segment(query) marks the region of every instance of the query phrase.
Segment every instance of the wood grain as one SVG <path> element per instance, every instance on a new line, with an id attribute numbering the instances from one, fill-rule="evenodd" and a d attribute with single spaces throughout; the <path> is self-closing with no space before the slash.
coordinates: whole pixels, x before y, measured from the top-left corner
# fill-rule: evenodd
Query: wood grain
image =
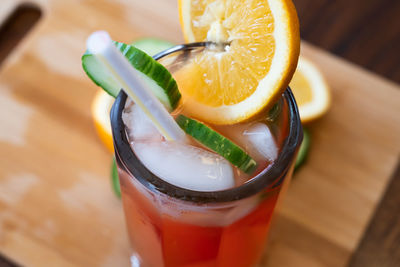
<path id="1" fill-rule="evenodd" d="M 400 20 L 398 19 L 400 12 L 400 1 L 396 0 L 354 0 L 350 1 L 346 0 L 293 0 L 297 9 L 300 21 L 302 38 L 318 46 L 334 53 L 366 68 L 382 75 L 397 82 L 400 82 L 400 54 L 399 50 L 400 36 Z"/>
<path id="2" fill-rule="evenodd" d="M 356 252 L 351 259 L 349 267 L 376 266 L 389 267 L 400 266 L 400 206 L 399 202 L 400 182 L 400 160 L 399 163 L 385 194 L 377 209 L 376 214 L 367 229 L 366 234 L 362 240 Z"/>
<path id="3" fill-rule="evenodd" d="M 94 30 L 106 28 L 116 40 L 128 42 L 137 37 L 154 36 L 178 43 L 182 42 L 175 0 L 122 1 L 92 0 L 78 1 L 36 0 L 44 12 L 42 20 L 5 61 L 0 72 L 0 159 L 0 252 L 23 266 L 128 266 L 129 249 L 120 201 L 113 196 L 109 183 L 109 168 L 111 156 L 97 138 L 91 119 L 90 104 L 97 88 L 85 77 L 80 65 L 80 57 L 84 50 L 85 38 Z M 262 266 L 345 266 L 351 255 L 355 250 L 383 193 L 398 159 L 400 144 L 400 92 L 397 85 L 335 57 L 307 43 L 303 43 L 302 53 L 318 65 L 332 88 L 333 106 L 327 116 L 310 126 L 313 140 L 310 157 L 306 165 L 297 173 L 277 218 Z"/>
<path id="4" fill-rule="evenodd" d="M 334 255 L 342 253 L 341 263 L 333 266 L 344 266 L 355 249 L 374 210 L 375 206 L 384 190 L 396 163 L 399 152 L 399 129 L 395 122 L 399 121 L 399 92 L 395 85 L 383 94 L 377 93 L 376 88 L 382 88 L 386 82 L 379 79 L 371 73 L 367 74 L 340 59 L 332 57 L 314 47 L 303 44 L 302 53 L 316 62 L 323 72 L 332 88 L 333 96 L 333 105 L 326 117 L 311 126 L 312 144 L 309 161 L 305 168 L 301 169 L 293 181 L 280 215 L 296 222 L 329 241 L 338 248 L 334 250 L 322 242 L 313 244 L 321 250 L 310 256 L 306 254 L 299 254 L 296 258 L 284 257 L 279 258 L 281 266 L 301 266 L 298 261 L 303 260 L 304 266 L 329 266 L 329 263 L 316 261 L 317 256 L 322 254 L 326 251 L 335 251 Z M 269 251 L 271 259 L 280 252 L 274 252 L 274 247 L 270 247 Z M 285 251 L 287 244 L 281 244 L 277 242 L 279 249 Z M 291 249 L 297 251 L 300 247 L 291 247 L 285 254 L 290 254 Z M 392 94 L 393 100 L 385 99 Z M 324 258 L 328 261 L 335 257 Z M 297 235 L 291 237 L 297 240 Z"/>

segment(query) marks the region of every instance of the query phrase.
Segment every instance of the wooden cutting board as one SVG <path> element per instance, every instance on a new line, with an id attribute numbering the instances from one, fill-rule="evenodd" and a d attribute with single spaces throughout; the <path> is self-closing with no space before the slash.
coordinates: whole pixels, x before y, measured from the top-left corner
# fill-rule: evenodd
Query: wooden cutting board
<path id="1" fill-rule="evenodd" d="M 106 29 L 117 40 L 128 42 L 138 37 L 155 36 L 177 43 L 182 42 L 175 0 L 68 0 L 34 0 L 43 12 L 41 20 L 10 55 L 0 69 L 0 253 L 25 266 L 129 266 L 129 248 L 120 201 L 112 194 L 109 178 L 111 156 L 97 138 L 90 115 L 90 104 L 97 88 L 86 77 L 81 68 L 80 57 L 85 49 L 85 39 L 93 30 Z M 355 249 L 397 163 L 400 150 L 400 93 L 399 86 L 337 58 L 304 42 L 301 52 L 319 66 L 332 89 L 334 105 L 324 118 L 310 126 L 312 137 L 311 153 L 307 163 L 295 176 L 275 223 L 270 243 L 261 266 L 344 266 Z M 0 19 L 4 19 L 15 7 L 20 0 L 2 0 L 0 4 Z"/>

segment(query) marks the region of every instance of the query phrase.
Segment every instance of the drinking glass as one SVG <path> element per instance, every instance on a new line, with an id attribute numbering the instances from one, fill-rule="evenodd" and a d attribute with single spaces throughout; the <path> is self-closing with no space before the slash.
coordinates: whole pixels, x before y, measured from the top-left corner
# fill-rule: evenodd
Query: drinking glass
<path id="1" fill-rule="evenodd" d="M 122 90 L 116 99 L 111 112 L 111 119 L 114 147 L 121 188 L 125 217 L 133 252 L 131 259 L 132 266 L 151 267 L 239 267 L 254 266 L 261 258 L 276 205 L 288 185 L 292 174 L 294 160 L 299 146 L 302 140 L 302 128 L 296 103 L 289 87 L 275 105 L 261 115 L 272 122 L 269 126 L 275 134 L 279 152 L 277 158 L 260 172 L 242 185 L 222 191 L 204 192 L 189 190 L 171 184 L 156 176 L 143 165 L 131 148 L 126 129 L 122 119 L 122 114 L 128 97 Z M 204 52 L 202 47 L 186 45 L 176 47 L 154 56 L 173 73 L 180 68 L 197 53 Z"/>

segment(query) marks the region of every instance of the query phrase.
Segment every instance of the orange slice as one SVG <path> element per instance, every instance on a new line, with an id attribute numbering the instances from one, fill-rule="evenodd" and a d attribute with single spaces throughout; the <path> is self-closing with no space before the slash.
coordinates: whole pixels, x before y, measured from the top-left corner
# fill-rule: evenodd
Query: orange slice
<path id="1" fill-rule="evenodd" d="M 114 98 L 104 91 L 102 90 L 98 90 L 93 100 L 91 107 L 91 111 L 94 122 L 98 135 L 110 152 L 114 152 L 112 135 L 110 119 L 110 112 L 112 105 L 114 102 Z"/>
<path id="2" fill-rule="evenodd" d="M 318 118 L 325 114 L 329 108 L 330 104 L 330 93 L 329 88 L 323 76 L 316 66 L 304 57 L 300 57 L 297 69 L 290 84 L 290 86 L 296 99 L 297 104 L 299 108 L 300 117 L 302 122 L 305 123 L 309 122 Z"/>
<path id="3" fill-rule="evenodd" d="M 277 99 L 286 88 L 296 68 L 300 44 L 298 19 L 293 3 L 289 0 L 248 0 L 244 1 L 232 0 L 179 0 L 180 18 L 184 35 L 188 42 L 205 41 L 230 44 L 221 49 L 209 49 L 205 52 L 196 56 L 193 60 L 174 74 L 179 86 L 184 102 L 184 108 L 187 113 L 201 120 L 217 124 L 231 124 L 248 119 L 263 110 Z"/>

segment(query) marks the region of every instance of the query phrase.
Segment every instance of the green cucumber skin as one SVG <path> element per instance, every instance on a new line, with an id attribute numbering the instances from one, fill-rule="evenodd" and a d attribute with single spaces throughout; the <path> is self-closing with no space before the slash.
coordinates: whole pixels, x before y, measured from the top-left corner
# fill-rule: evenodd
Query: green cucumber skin
<path id="1" fill-rule="evenodd" d="M 165 67 L 148 55 L 139 49 L 133 46 L 118 42 L 115 42 L 117 47 L 125 56 L 131 63 L 133 67 L 140 71 L 147 76 L 155 81 L 160 87 L 164 89 L 168 97 L 170 104 L 172 110 L 175 109 L 181 97 L 181 95 L 178 89 L 177 84 L 175 80 L 170 73 Z"/>
<path id="2" fill-rule="evenodd" d="M 99 82 L 97 78 L 92 75 L 92 72 L 89 71 L 90 67 L 86 65 L 91 65 L 87 62 L 93 61 L 97 61 L 95 57 L 90 53 L 87 50 L 82 57 L 81 60 L 83 69 L 88 77 L 98 86 L 102 88 L 110 95 L 115 98 L 116 98 L 121 88 L 117 89 L 115 87 L 114 89 L 112 85 L 105 86 L 104 84 L 104 80 L 103 82 Z M 97 63 L 93 63 L 91 64 L 95 64 Z M 100 61 L 99 63 L 96 64 L 100 64 Z"/>
<path id="3" fill-rule="evenodd" d="M 114 192 L 118 198 L 121 198 L 121 192 L 119 179 L 117 167 L 115 157 L 113 157 L 111 169 L 111 179 L 112 187 Z"/>
<path id="4" fill-rule="evenodd" d="M 296 158 L 294 170 L 296 171 L 297 170 L 306 162 L 310 146 L 311 141 L 311 137 L 309 131 L 305 128 L 303 128 L 303 139 L 302 144 L 301 144 Z"/>
<path id="5" fill-rule="evenodd" d="M 217 153 L 239 168 L 246 173 L 251 174 L 257 167 L 257 162 L 253 159 L 245 152 L 238 146 L 228 139 L 210 128 L 204 124 L 200 122 L 180 114 L 176 119 L 178 124 L 185 132 L 204 145 Z"/>
<path id="6" fill-rule="evenodd" d="M 153 56 L 158 53 L 170 48 L 174 46 L 174 44 L 170 42 L 163 40 L 155 38 L 143 38 L 134 41 L 130 44 L 132 45 L 148 54 L 149 55 Z"/>
<path id="7" fill-rule="evenodd" d="M 165 103 L 170 111 L 174 110 L 178 104 L 181 97 L 181 95 L 179 91 L 175 80 L 166 68 L 144 52 L 134 46 L 125 44 L 120 42 L 114 42 L 116 46 L 129 61 L 134 68 L 141 72 L 154 81 L 164 90 L 169 103 Z M 105 85 L 96 78 L 90 70 L 90 66 L 86 64 L 95 58 L 90 52 L 86 52 L 82 57 L 82 66 L 86 73 L 93 82 L 104 89 L 109 94 L 115 98 L 118 94 L 121 88 L 112 88 L 113 86 L 109 84 Z"/>

